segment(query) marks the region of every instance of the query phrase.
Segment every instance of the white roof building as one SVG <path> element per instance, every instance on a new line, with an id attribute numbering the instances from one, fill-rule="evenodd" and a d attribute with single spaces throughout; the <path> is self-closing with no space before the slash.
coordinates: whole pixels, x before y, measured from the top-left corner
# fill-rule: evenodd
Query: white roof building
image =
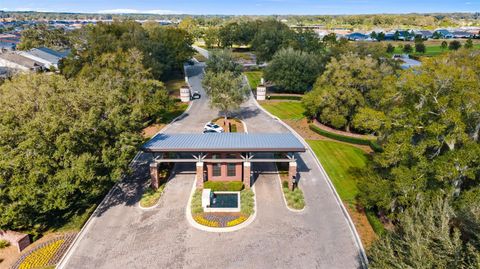
<path id="1" fill-rule="evenodd" d="M 42 63 L 44 68 L 49 69 L 53 67 L 58 70 L 58 64 L 61 59 L 65 58 L 68 54 L 68 52 L 60 52 L 50 49 L 42 47 L 40 48 L 35 48 L 28 51 L 19 51 L 18 54 L 35 61 Z"/>

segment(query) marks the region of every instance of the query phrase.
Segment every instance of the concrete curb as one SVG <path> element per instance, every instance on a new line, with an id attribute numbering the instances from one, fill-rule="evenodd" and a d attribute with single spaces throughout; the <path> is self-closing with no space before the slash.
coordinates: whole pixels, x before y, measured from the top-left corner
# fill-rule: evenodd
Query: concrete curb
<path id="1" fill-rule="evenodd" d="M 253 93 L 251 91 L 251 95 L 257 107 L 274 119 L 278 121 L 285 127 L 290 131 L 302 142 L 316 162 L 325 180 L 331 191 L 334 196 L 337 203 L 341 209 L 347 223 L 354 239 L 354 241 L 358 249 L 361 259 L 361 264 L 362 268 L 368 268 L 368 259 L 364 248 L 360 238 L 351 218 L 348 213 L 348 212 L 343 203 L 331 180 L 318 159 L 314 153 L 313 150 L 303 137 L 298 134 L 294 129 L 277 117 L 273 115 L 262 107 L 257 101 L 254 97 Z"/>
<path id="2" fill-rule="evenodd" d="M 248 226 L 255 220 L 257 213 L 257 202 L 256 197 L 255 186 L 251 187 L 254 194 L 254 214 L 250 215 L 248 219 L 240 224 L 235 226 L 222 228 L 208 227 L 200 224 L 195 221 L 191 213 L 191 203 L 193 195 L 196 189 L 196 184 L 197 178 L 195 178 L 191 191 L 185 212 L 187 220 L 191 226 L 199 230 L 207 232 L 216 233 L 224 233 L 237 231 L 242 229 Z"/>
<path id="3" fill-rule="evenodd" d="M 75 238 L 55 268 L 58 269 L 62 269 L 66 267 L 66 264 L 70 258 L 73 252 L 78 246 L 78 242 L 83 238 L 85 234 L 90 228 L 93 222 L 93 218 L 96 214 L 99 208 L 109 199 L 113 192 L 123 180 L 123 179 L 114 184 L 114 185 L 107 194 L 98 205 L 94 211 L 90 216 L 83 226 L 80 231 Z M 185 115 L 189 111 L 192 106 L 192 102 L 190 102 L 186 110 L 180 115 L 175 118 L 167 125 L 160 130 L 155 136 L 165 131 L 175 122 L 181 117 Z M 140 156 L 141 152 L 139 151 L 131 162 L 130 166 L 134 164 Z"/>

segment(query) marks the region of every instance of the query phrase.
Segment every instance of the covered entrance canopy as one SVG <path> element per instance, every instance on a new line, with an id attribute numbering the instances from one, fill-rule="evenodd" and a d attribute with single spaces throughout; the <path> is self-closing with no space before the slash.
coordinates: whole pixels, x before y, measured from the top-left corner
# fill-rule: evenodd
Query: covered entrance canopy
<path id="1" fill-rule="evenodd" d="M 142 146 L 142 151 L 159 154 L 150 166 L 152 181 L 152 187 L 158 187 L 158 168 L 160 163 L 183 162 L 195 162 L 197 169 L 197 187 L 202 188 L 205 180 L 220 181 L 243 180 L 245 187 L 250 188 L 250 170 L 251 162 L 289 162 L 289 186 L 293 187 L 293 179 L 296 175 L 296 160 L 293 153 L 306 151 L 303 145 L 292 133 L 258 133 L 254 134 L 242 133 L 218 133 L 196 134 L 166 134 L 160 133 Z M 274 153 L 267 154 L 268 158 L 260 157 L 261 153 Z"/>

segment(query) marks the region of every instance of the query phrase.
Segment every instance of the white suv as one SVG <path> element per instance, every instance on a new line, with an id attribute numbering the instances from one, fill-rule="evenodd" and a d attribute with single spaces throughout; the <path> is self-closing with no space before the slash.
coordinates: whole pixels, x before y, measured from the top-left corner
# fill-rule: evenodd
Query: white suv
<path id="1" fill-rule="evenodd" d="M 220 126 L 211 122 L 208 122 L 204 127 L 204 132 L 215 132 L 220 133 L 224 132 L 224 129 Z"/>

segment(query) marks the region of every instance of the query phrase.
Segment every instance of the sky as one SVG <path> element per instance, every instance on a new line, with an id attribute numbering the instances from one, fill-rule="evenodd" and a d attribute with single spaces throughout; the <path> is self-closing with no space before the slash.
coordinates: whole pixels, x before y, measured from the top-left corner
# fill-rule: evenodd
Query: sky
<path id="1" fill-rule="evenodd" d="M 243 15 L 256 15 L 289 14 L 296 15 L 300 14 L 315 15 L 396 13 L 421 13 L 444 12 L 480 12 L 480 0 L 237 0 L 233 1 L 229 0 L 100 0 L 67 1 L 63 0 L 36 0 L 32 1 L 20 0 L 0 0 L 0 10 L 19 11 L 85 12 L 90 13 L 141 13 L 164 14 L 208 14 Z"/>

